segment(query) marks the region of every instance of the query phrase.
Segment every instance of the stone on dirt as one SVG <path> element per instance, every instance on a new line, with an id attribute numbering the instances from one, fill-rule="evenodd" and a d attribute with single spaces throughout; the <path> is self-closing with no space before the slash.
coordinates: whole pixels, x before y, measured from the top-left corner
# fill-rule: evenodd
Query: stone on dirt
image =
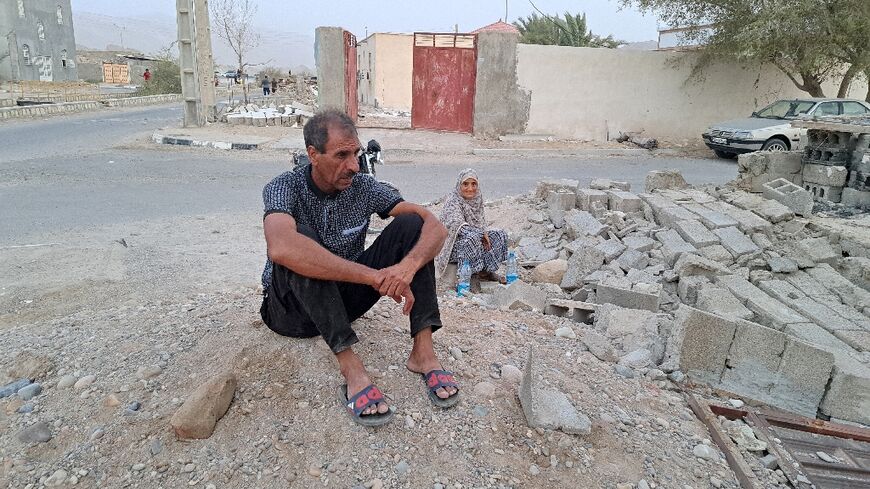
<path id="1" fill-rule="evenodd" d="M 533 428 L 560 430 L 566 433 L 583 435 L 591 433 L 591 422 L 589 418 L 574 407 L 564 393 L 551 389 L 546 388 L 541 380 L 541 369 L 535 365 L 535 359 L 532 348 L 530 348 L 520 387 L 520 400 L 528 425 Z"/>
<path id="2" fill-rule="evenodd" d="M 594 356 L 600 360 L 606 362 L 614 362 L 618 359 L 615 350 L 609 340 L 604 336 L 595 332 L 586 330 L 583 334 L 581 341 Z"/>
<path id="3" fill-rule="evenodd" d="M 545 262 L 535 267 L 532 271 L 531 278 L 533 282 L 544 283 L 561 284 L 563 278 L 568 269 L 568 260 L 557 259 Z"/>
<path id="4" fill-rule="evenodd" d="M 49 426 L 46 422 L 39 422 L 18 433 L 17 437 L 19 441 L 26 444 L 41 443 L 45 443 L 52 439 L 52 435 Z"/>
<path id="5" fill-rule="evenodd" d="M 237 384 L 236 375 L 231 372 L 225 372 L 218 375 L 196 389 L 176 412 L 170 421 L 171 425 L 178 439 L 202 439 L 209 438 L 214 431 L 216 424 L 226 413 L 233 399 Z"/>

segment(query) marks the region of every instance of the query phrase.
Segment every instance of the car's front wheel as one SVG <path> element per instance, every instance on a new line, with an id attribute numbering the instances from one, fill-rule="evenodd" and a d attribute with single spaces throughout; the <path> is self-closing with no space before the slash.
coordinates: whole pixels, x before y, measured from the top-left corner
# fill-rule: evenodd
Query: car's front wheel
<path id="1" fill-rule="evenodd" d="M 775 137 L 766 141 L 762 147 L 762 151 L 789 151 L 789 145 L 785 140 Z"/>
<path id="2" fill-rule="evenodd" d="M 715 153 L 717 157 L 724 159 L 734 159 L 737 155 L 734 153 L 724 151 L 720 150 L 714 150 L 714 154 Z"/>

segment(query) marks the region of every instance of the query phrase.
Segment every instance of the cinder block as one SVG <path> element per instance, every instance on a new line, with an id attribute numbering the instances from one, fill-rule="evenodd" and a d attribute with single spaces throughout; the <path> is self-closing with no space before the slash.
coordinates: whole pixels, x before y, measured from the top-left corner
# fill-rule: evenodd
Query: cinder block
<path id="1" fill-rule="evenodd" d="M 738 222 L 731 217 L 723 213 L 712 210 L 700 204 L 695 203 L 682 206 L 691 212 L 698 215 L 702 223 L 709 229 L 713 229 L 725 227 L 737 226 Z"/>
<path id="2" fill-rule="evenodd" d="M 804 182 L 804 187 L 807 192 L 811 193 L 815 201 L 827 201 L 835 203 L 841 202 L 842 198 L 843 187 L 828 186 L 812 183 L 808 183 Z"/>
<path id="3" fill-rule="evenodd" d="M 736 327 L 734 323 L 724 318 L 684 305 L 679 307 L 667 349 L 668 363 L 679 369 L 694 379 L 709 383 L 714 385 L 718 384 L 725 368 L 729 350 L 735 334 Z"/>
<path id="4" fill-rule="evenodd" d="M 738 158 L 738 174 L 736 182 L 738 188 L 748 191 L 759 193 L 763 191 L 762 184 L 781 178 L 785 178 L 800 186 L 801 182 L 802 152 L 758 152 L 741 154 Z"/>
<path id="5" fill-rule="evenodd" d="M 835 358 L 835 362 L 827 392 L 825 394 L 820 406 L 821 412 L 829 416 L 870 426 L 870 368 L 844 355 L 837 354 Z"/>
<path id="6" fill-rule="evenodd" d="M 866 208 L 870 207 L 870 191 L 863 191 L 852 188 L 843 188 L 841 196 L 841 202 L 843 205 L 851 207 Z"/>
<path id="7" fill-rule="evenodd" d="M 598 202 L 606 208 L 607 208 L 609 199 L 607 192 L 595 189 L 581 188 L 576 191 L 576 206 L 582 210 L 587 211 L 592 211 L 592 202 Z"/>
<path id="8" fill-rule="evenodd" d="M 707 227 L 696 220 L 683 220 L 677 222 L 675 228 L 682 237 L 689 243 L 698 248 L 720 243 L 719 239 L 716 235 L 709 231 Z"/>
<path id="9" fill-rule="evenodd" d="M 662 231 L 656 233 L 656 239 L 662 243 L 661 251 L 669 265 L 673 266 L 683 253 L 696 253 L 697 249 L 692 245 L 686 242 L 675 229 L 669 229 Z"/>
<path id="10" fill-rule="evenodd" d="M 781 358 L 786 346 L 787 339 L 783 333 L 752 322 L 740 320 L 736 322 L 736 329 L 733 342 L 730 346 L 727 361 L 727 368 L 723 372 L 720 385 L 725 389 L 761 401 L 770 401 L 769 393 L 779 381 L 778 374 Z"/>
<path id="11" fill-rule="evenodd" d="M 846 184 L 849 171 L 845 166 L 835 166 L 823 165 L 805 164 L 802 169 L 803 183 L 812 183 L 826 186 L 839 187 L 845 186 Z"/>
<path id="12" fill-rule="evenodd" d="M 588 324 L 592 324 L 592 317 L 596 312 L 597 307 L 595 304 L 579 301 L 555 299 L 550 299 L 544 310 L 545 314 L 569 318 L 576 322 Z"/>
<path id="13" fill-rule="evenodd" d="M 782 178 L 763 184 L 763 196 L 767 199 L 776 200 L 790 209 L 796 214 L 803 216 L 808 216 L 812 214 L 813 202 L 813 198 L 809 191 L 807 191 L 785 179 Z"/>
<path id="14" fill-rule="evenodd" d="M 714 234 L 719 237 L 723 246 L 736 257 L 761 251 L 759 247 L 747 236 L 736 227 L 729 227 L 727 228 L 720 228 L 713 230 Z"/>
<path id="15" fill-rule="evenodd" d="M 736 275 L 728 275 L 715 278 L 715 283 L 724 287 L 737 297 L 749 309 L 755 313 L 758 323 L 781 331 L 786 325 L 812 322 L 781 302 L 775 299 L 745 279 Z"/>
<path id="16" fill-rule="evenodd" d="M 697 292 L 697 296 L 695 305 L 698 309 L 723 317 L 731 319 L 737 319 L 752 320 L 754 313 L 744 306 L 742 302 L 726 289 L 720 286 L 711 284 L 704 284 Z"/>
<path id="17" fill-rule="evenodd" d="M 659 308 L 660 294 L 650 294 L 619 287 L 608 285 L 606 281 L 596 285 L 596 302 L 599 304 L 613 304 L 620 307 L 631 309 L 639 309 L 657 312 Z"/>
<path id="18" fill-rule="evenodd" d="M 627 213 L 639 212 L 643 212 L 643 201 L 636 195 L 629 192 L 618 190 L 611 190 L 607 192 L 609 195 L 609 209 Z"/>
<path id="19" fill-rule="evenodd" d="M 601 236 L 606 235 L 609 227 L 600 223 L 593 215 L 585 211 L 572 210 L 565 214 L 565 225 L 567 233 L 571 240 L 586 236 Z"/>

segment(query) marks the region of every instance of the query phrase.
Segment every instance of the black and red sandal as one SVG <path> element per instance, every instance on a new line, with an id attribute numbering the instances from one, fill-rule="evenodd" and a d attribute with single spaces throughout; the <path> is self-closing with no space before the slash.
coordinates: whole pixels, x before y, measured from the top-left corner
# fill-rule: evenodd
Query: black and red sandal
<path id="1" fill-rule="evenodd" d="M 339 399 L 343 404 L 352 420 L 361 425 L 371 427 L 380 426 L 389 422 L 394 416 L 395 412 L 392 406 L 387 413 L 362 414 L 368 407 L 373 406 L 385 401 L 384 396 L 378 388 L 372 383 L 351 398 L 348 398 L 347 385 L 343 384 L 339 390 Z"/>
<path id="2" fill-rule="evenodd" d="M 428 389 L 428 396 L 430 400 L 435 406 L 446 409 L 455 406 L 459 401 L 459 385 L 455 380 L 452 372 L 444 370 L 433 370 L 422 375 L 424 381 Z M 436 393 L 437 389 L 446 387 L 455 387 L 458 391 L 446 399 L 439 398 Z"/>

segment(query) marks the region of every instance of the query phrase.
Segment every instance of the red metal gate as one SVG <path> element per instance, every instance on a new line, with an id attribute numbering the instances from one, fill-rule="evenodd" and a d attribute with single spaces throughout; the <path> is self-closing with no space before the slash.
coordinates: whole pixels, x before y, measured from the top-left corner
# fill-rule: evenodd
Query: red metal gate
<path id="1" fill-rule="evenodd" d="M 348 31 L 344 31 L 345 67 L 345 96 L 346 112 L 351 119 L 356 122 L 358 117 L 358 101 L 357 48 L 357 41 L 355 36 Z"/>
<path id="2" fill-rule="evenodd" d="M 465 34 L 414 33 L 411 124 L 413 129 L 430 129 L 472 133 L 473 123 L 477 57 L 476 36 Z"/>

